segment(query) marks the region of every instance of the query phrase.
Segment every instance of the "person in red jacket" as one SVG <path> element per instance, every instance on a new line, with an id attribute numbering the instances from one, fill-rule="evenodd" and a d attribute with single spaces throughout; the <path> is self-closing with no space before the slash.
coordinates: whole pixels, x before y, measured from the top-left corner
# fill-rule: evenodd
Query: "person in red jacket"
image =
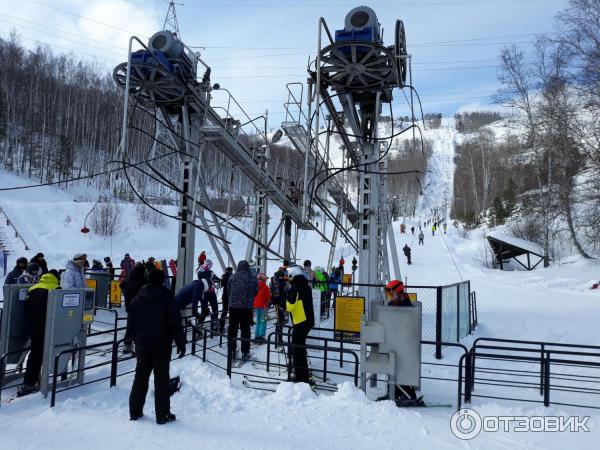
<path id="1" fill-rule="evenodd" d="M 263 343 L 266 341 L 265 336 L 266 332 L 267 314 L 271 297 L 270 291 L 266 283 L 267 279 L 266 275 L 263 273 L 259 273 L 257 277 L 258 279 L 258 291 L 255 297 L 254 296 L 253 306 L 256 311 L 256 319 L 255 338 L 259 343 Z"/>

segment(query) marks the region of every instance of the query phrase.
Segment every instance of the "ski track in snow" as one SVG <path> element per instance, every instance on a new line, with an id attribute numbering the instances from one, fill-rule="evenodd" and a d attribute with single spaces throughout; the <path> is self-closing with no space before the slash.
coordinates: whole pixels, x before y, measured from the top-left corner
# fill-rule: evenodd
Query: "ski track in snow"
<path id="1" fill-rule="evenodd" d="M 178 418 L 175 423 L 159 426 L 154 424 L 152 382 L 145 409 L 145 417 L 137 422 L 128 421 L 128 398 L 132 375 L 118 377 L 116 388 L 108 389 L 108 380 L 58 394 L 56 407 L 50 410 L 48 401 L 36 394 L 0 406 L 0 442 L 3 449 L 59 449 L 83 447 L 87 449 L 198 448 L 230 449 L 357 449 L 370 448 L 393 449 L 502 449 L 597 448 L 600 414 L 591 410 L 504 402 L 475 397 L 471 406 L 482 415 L 590 415 L 590 433 L 481 433 L 474 441 L 462 442 L 451 434 L 449 424 L 453 408 L 399 409 L 390 402 L 372 402 L 350 383 L 343 384 L 337 393 L 316 395 L 304 385 L 281 384 L 275 393 L 264 393 L 232 385 L 223 372 L 190 356 L 172 363 L 171 375 L 181 375 L 183 383 L 181 391 L 172 397 L 172 410 Z M 407 266 L 400 251 L 402 278 L 407 277 L 409 284 L 436 285 L 461 281 L 452 259 L 451 253 L 463 277 L 470 280 L 472 289 L 477 292 L 479 327 L 464 343 L 469 346 L 475 338 L 483 336 L 589 344 L 598 344 L 597 319 L 600 308 L 600 292 L 588 290 L 591 282 L 600 279 L 600 267 L 597 262 L 571 258 L 566 263 L 532 271 L 503 272 L 485 268 L 478 259 L 483 239 L 475 232 L 466 240 L 448 222 L 448 234 L 431 236 L 431 227 L 424 229 L 425 245 L 419 247 L 409 228 L 432 217 L 429 208 L 443 206 L 445 190 L 452 197 L 453 141 L 456 137 L 451 121 L 444 121 L 441 129 L 426 131 L 426 137 L 435 141 L 433 159 L 423 183 L 424 191 L 415 218 L 406 218 L 408 234 L 399 234 L 399 223 L 393 224 L 399 250 L 407 243 L 412 247 L 413 265 Z M 61 266 L 72 253 L 83 250 L 94 257 L 101 257 L 110 252 L 110 241 L 79 233 L 83 218 L 91 206 L 90 202 L 74 202 L 74 196 L 54 188 L 44 188 L 35 190 L 0 192 L 0 202 L 32 247 L 31 256 L 40 249 L 45 252 L 51 266 Z M 139 259 L 151 256 L 171 258 L 177 231 L 176 223 L 168 220 L 164 229 L 157 229 L 137 224 L 134 207 L 123 204 L 123 231 L 113 238 L 114 259 L 117 264 L 125 250 Z M 328 249 L 315 234 L 303 233 L 300 238 L 298 259 L 311 258 L 314 264 L 325 265 Z M 423 382 L 425 400 L 456 402 L 456 384 Z M 237 259 L 245 253 L 245 239 L 233 237 L 233 248 Z M 24 182 L 21 178 L 2 172 L 3 186 Z M 210 250 L 205 238 L 199 235 L 196 249 Z M 444 350 L 445 359 L 454 364 L 457 353 Z M 279 214 L 273 210 L 271 227 L 277 226 Z M 352 255 L 346 250 L 336 253 L 348 261 Z M 271 262 L 268 271 L 274 270 L 276 263 Z"/>

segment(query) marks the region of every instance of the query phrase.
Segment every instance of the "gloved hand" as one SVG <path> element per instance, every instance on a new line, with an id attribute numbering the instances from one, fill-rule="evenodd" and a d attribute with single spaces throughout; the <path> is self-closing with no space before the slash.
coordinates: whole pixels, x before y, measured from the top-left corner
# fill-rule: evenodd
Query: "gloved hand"
<path id="1" fill-rule="evenodd" d="M 180 359 L 184 357 L 186 352 L 186 346 L 184 343 L 183 345 L 179 345 L 177 346 L 178 358 Z"/>

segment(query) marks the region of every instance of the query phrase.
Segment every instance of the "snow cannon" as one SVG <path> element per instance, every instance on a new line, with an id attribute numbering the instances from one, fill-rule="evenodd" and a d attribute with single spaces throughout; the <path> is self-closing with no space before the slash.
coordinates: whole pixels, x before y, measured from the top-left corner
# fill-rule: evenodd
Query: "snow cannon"
<path id="1" fill-rule="evenodd" d="M 197 56 L 186 47 L 176 34 L 167 30 L 156 32 L 149 40 L 147 47 L 131 53 L 130 58 L 131 62 L 129 86 L 130 93 L 134 96 L 145 106 L 157 106 L 178 105 L 182 103 L 188 84 L 196 82 L 197 70 Z M 127 76 L 127 62 L 117 65 L 113 72 L 113 77 L 116 83 L 122 88 L 126 88 Z"/>
<path id="2" fill-rule="evenodd" d="M 366 6 L 359 6 L 349 11 L 345 18 L 344 28 L 335 31 L 334 42 L 320 50 L 320 64 L 321 80 L 340 93 L 355 91 L 366 91 L 389 90 L 394 87 L 402 87 L 406 84 L 407 64 L 407 57 L 404 26 L 401 20 L 396 21 L 395 46 L 384 46 L 381 25 L 374 10 Z"/>

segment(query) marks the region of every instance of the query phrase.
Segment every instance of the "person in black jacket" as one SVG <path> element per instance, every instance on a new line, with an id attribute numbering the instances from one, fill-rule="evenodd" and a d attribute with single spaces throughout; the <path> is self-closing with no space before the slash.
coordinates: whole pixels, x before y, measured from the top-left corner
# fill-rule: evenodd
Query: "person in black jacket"
<path id="1" fill-rule="evenodd" d="M 133 339 L 136 345 L 137 362 L 135 375 L 129 400 L 130 420 L 136 420 L 143 416 L 143 409 L 147 392 L 150 374 L 154 372 L 155 403 L 156 421 L 159 425 L 176 420 L 175 415 L 170 412 L 169 377 L 169 367 L 173 340 L 175 340 L 179 358 L 185 356 L 186 346 L 186 339 L 181 323 L 181 317 L 173 296 L 170 291 L 163 287 L 165 276 L 162 270 L 155 269 L 149 273 L 149 283 L 145 285 L 131 303 L 127 324 L 127 339 Z"/>
<path id="2" fill-rule="evenodd" d="M 230 277 L 233 272 L 233 267 L 227 267 L 226 270 L 221 279 L 221 286 L 223 287 L 222 296 L 222 310 L 221 315 L 219 319 L 219 333 L 224 333 L 225 327 L 225 322 L 228 315 L 228 282 Z"/>
<path id="3" fill-rule="evenodd" d="M 7 274 L 4 283 L 5 285 L 16 284 L 18 279 L 26 269 L 28 264 L 27 258 L 23 257 L 19 257 L 16 262 L 16 266 L 14 267 L 12 271 Z"/>
<path id="4" fill-rule="evenodd" d="M 46 315 L 48 295 L 49 291 L 59 288 L 59 275 L 56 270 L 52 270 L 42 276 L 39 283 L 29 288 L 25 303 L 25 314 L 27 321 L 28 332 L 31 344 L 31 348 L 27 362 L 27 366 L 24 377 L 23 384 L 17 389 L 17 396 L 22 396 L 27 395 L 38 390 L 37 384 L 42 365 L 45 333 Z"/>
<path id="5" fill-rule="evenodd" d="M 41 270 L 41 274 L 43 274 L 48 273 L 48 269 L 46 260 L 44 259 L 44 255 L 42 252 L 38 252 L 29 262 L 38 264 Z"/>
<path id="6" fill-rule="evenodd" d="M 312 291 L 305 276 L 302 268 L 298 266 L 291 266 L 288 270 L 288 274 L 291 286 L 287 293 L 287 306 L 292 315 L 293 326 L 292 333 L 292 346 L 293 364 L 295 376 L 294 381 L 312 384 L 309 375 L 306 343 L 306 339 L 310 331 L 314 326 L 314 311 L 313 306 Z M 301 300 L 301 308 L 298 301 Z"/>
<path id="7" fill-rule="evenodd" d="M 253 313 L 253 300 L 258 291 L 258 284 L 256 276 L 252 274 L 249 263 L 242 259 L 238 264 L 236 273 L 231 275 L 228 281 L 228 304 L 230 319 L 229 318 L 228 341 L 228 353 L 233 361 L 236 356 L 238 330 L 240 330 L 241 340 L 242 364 L 249 360 L 250 356 L 251 325 Z"/>
<path id="8" fill-rule="evenodd" d="M 130 305 L 133 299 L 138 293 L 143 285 L 145 285 L 148 281 L 146 269 L 145 265 L 142 263 L 136 263 L 134 269 L 120 285 L 125 301 L 125 306 L 126 312 L 129 312 Z"/>
<path id="9" fill-rule="evenodd" d="M 406 243 L 405 246 L 403 248 L 403 252 L 407 259 L 407 264 L 411 265 L 412 264 L 411 257 L 411 249 Z"/>

